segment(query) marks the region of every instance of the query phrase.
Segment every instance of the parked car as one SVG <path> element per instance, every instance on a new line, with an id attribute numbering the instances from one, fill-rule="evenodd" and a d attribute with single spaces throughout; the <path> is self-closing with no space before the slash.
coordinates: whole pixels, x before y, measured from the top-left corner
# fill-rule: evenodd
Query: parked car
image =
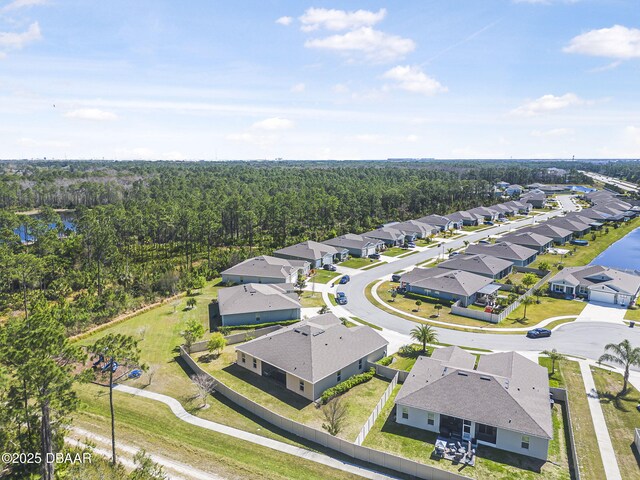
<path id="1" fill-rule="evenodd" d="M 453 253 L 449 254 L 448 258 L 452 258 L 456 256 L 460 255 L 460 252 L 451 252 Z"/>
<path id="2" fill-rule="evenodd" d="M 325 264 L 324 266 L 323 264 L 323 269 L 329 271 L 336 271 L 336 266 L 331 264 Z"/>
<path id="3" fill-rule="evenodd" d="M 478 241 L 478 244 L 490 244 L 491 242 L 487 240 L 482 240 Z"/>
<path id="4" fill-rule="evenodd" d="M 391 278 L 393 282 L 399 282 L 401 277 L 401 275 L 399 274 L 393 274 Z"/>
<path id="5" fill-rule="evenodd" d="M 542 328 L 536 328 L 527 332 L 527 337 L 530 338 L 535 338 L 550 337 L 552 333 L 551 330 Z"/>
<path id="6" fill-rule="evenodd" d="M 345 284 L 349 282 L 350 280 L 350 279 L 349 275 L 345 275 L 341 277 L 339 283 L 341 284 Z"/>
<path id="7" fill-rule="evenodd" d="M 490 221 L 486 221 L 482 223 L 484 223 L 484 225 L 494 226 L 494 222 Z"/>
<path id="8" fill-rule="evenodd" d="M 337 292 L 336 295 L 336 303 L 340 305 L 345 305 L 348 303 L 347 298 L 344 292 Z"/>
<path id="9" fill-rule="evenodd" d="M 378 253 L 373 253 L 368 256 L 368 258 L 377 260 L 381 258 L 380 254 Z"/>
<path id="10" fill-rule="evenodd" d="M 407 243 L 407 247 L 411 249 L 411 248 L 415 248 L 416 246 L 416 244 L 412 242 L 408 242 L 410 243 Z"/>

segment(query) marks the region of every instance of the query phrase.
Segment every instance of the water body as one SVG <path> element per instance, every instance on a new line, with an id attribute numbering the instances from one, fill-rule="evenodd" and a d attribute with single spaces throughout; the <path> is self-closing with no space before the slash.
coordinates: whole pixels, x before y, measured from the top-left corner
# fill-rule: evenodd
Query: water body
<path id="1" fill-rule="evenodd" d="M 640 270 L 640 228 L 637 228 L 618 241 L 611 245 L 591 262 L 592 265 L 600 265 L 619 269 Z"/>
<path id="2" fill-rule="evenodd" d="M 31 234 L 24 223 L 14 230 L 14 233 L 18 234 L 21 240 L 21 242 L 26 243 L 33 242 L 35 239 Z M 76 232 L 76 227 L 75 222 L 73 216 L 69 214 L 62 214 L 61 219 L 65 229 L 71 232 Z M 54 223 L 48 225 L 51 230 L 57 226 Z"/>
<path id="3" fill-rule="evenodd" d="M 596 189 L 583 186 L 579 185 L 575 185 L 570 187 L 570 190 L 575 192 L 588 193 L 596 190 Z"/>

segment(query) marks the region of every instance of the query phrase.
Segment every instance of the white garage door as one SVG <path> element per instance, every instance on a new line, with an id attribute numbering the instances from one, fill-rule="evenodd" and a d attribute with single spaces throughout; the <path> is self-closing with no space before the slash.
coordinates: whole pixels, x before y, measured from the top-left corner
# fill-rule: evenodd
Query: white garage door
<path id="1" fill-rule="evenodd" d="M 615 301 L 615 295 L 611 293 L 600 291 L 591 291 L 590 298 L 588 298 L 592 301 L 594 301 L 606 303 L 614 303 Z"/>

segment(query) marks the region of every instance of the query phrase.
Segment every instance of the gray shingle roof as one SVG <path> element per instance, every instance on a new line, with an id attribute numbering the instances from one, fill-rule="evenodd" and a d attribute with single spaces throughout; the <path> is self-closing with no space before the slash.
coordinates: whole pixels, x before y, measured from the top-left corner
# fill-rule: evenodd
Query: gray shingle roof
<path id="1" fill-rule="evenodd" d="M 245 343 L 235 348 L 240 351 L 264 361 L 308 382 L 314 383 L 363 358 L 388 344 L 386 340 L 373 329 L 365 325 L 349 328 L 345 327 L 334 314 L 324 314 L 295 324 L 254 340 Z"/>
<path id="2" fill-rule="evenodd" d="M 316 261 L 328 254 L 335 255 L 339 254 L 339 250 L 332 246 L 313 241 L 306 241 L 277 250 L 273 253 L 300 258 L 311 261 Z"/>
<path id="3" fill-rule="evenodd" d="M 549 220 L 546 224 L 558 226 L 565 229 L 570 231 L 573 233 L 578 233 L 590 229 L 589 225 L 579 221 L 575 219 L 563 217 L 557 217 Z"/>
<path id="4" fill-rule="evenodd" d="M 457 360 L 451 361 L 434 357 L 419 357 L 396 398 L 396 403 L 424 410 L 466 419 L 504 429 L 549 439 L 553 437 L 553 430 L 549 405 L 549 388 L 546 368 L 542 367 L 514 352 L 481 355 L 477 371 L 470 367 L 463 354 Z"/>
<path id="5" fill-rule="evenodd" d="M 300 308 L 301 304 L 298 300 L 298 296 L 293 290 L 291 285 L 287 284 L 262 284 L 250 283 L 242 285 L 220 289 L 218 293 L 218 302 L 221 315 L 227 315 L 258 312 L 270 310 L 286 310 Z"/>
<path id="6" fill-rule="evenodd" d="M 484 218 L 482 215 L 476 214 L 466 211 L 459 211 L 448 215 L 447 217 L 453 221 L 458 221 L 456 222 L 465 221 L 477 221 L 481 222 Z"/>
<path id="7" fill-rule="evenodd" d="M 435 214 L 431 214 L 417 219 L 418 221 L 432 225 L 442 228 L 449 224 L 452 221 L 448 217 Z"/>
<path id="8" fill-rule="evenodd" d="M 464 296 L 468 296 L 472 295 L 485 286 L 492 283 L 492 279 L 487 277 L 460 270 L 451 270 L 443 268 L 436 267 L 432 268 L 415 268 L 411 271 L 401 276 L 400 282 L 409 284 L 423 288 L 433 290 Z"/>
<path id="9" fill-rule="evenodd" d="M 443 262 L 438 265 L 439 268 L 444 268 L 449 269 L 460 270 L 483 275 L 494 275 L 512 266 L 514 262 L 492 256 L 483 254 L 476 254 L 474 255 L 459 255 L 449 260 Z"/>
<path id="10" fill-rule="evenodd" d="M 509 260 L 516 260 L 520 261 L 528 259 L 532 256 L 537 255 L 538 251 L 523 246 L 510 243 L 505 241 L 503 241 L 493 244 L 483 244 L 469 245 L 466 250 L 466 254 L 485 254 Z"/>
<path id="11" fill-rule="evenodd" d="M 285 279 L 300 269 L 307 269 L 309 266 L 309 262 L 298 260 L 289 260 L 265 255 L 248 259 L 222 272 L 223 275 L 247 275 L 264 277 Z"/>
<path id="12" fill-rule="evenodd" d="M 428 224 L 417 220 L 408 220 L 408 221 L 397 223 L 392 225 L 392 228 L 399 230 L 406 234 L 418 234 L 418 233 L 422 236 L 427 236 L 438 232 L 439 228 L 433 225 Z"/>
<path id="13" fill-rule="evenodd" d="M 572 286 L 576 286 L 581 285 L 590 288 L 596 286 L 601 290 L 603 286 L 613 292 L 625 293 L 635 296 L 640 288 L 640 276 L 635 275 L 611 268 L 597 265 L 586 265 L 588 266 L 570 267 L 566 267 L 550 279 L 550 283 L 564 282 Z"/>
<path id="14" fill-rule="evenodd" d="M 563 238 L 571 236 L 572 232 L 566 229 L 556 226 L 545 223 L 531 227 L 527 228 L 526 231 L 533 232 L 545 236 L 553 238 Z"/>
<path id="15" fill-rule="evenodd" d="M 377 239 L 386 240 L 396 241 L 404 239 L 405 234 L 398 230 L 393 227 L 384 227 L 378 229 L 367 232 L 361 235 L 368 237 Z"/>
<path id="16" fill-rule="evenodd" d="M 501 240 L 518 245 L 540 247 L 546 246 L 553 241 L 552 238 L 541 235 L 537 233 L 529 231 L 523 232 L 518 232 L 506 235 L 503 237 L 501 237 Z"/>
<path id="17" fill-rule="evenodd" d="M 381 244 L 380 240 L 371 238 L 361 235 L 353 234 L 350 233 L 321 242 L 337 248 L 356 248 L 363 249 Z"/>
<path id="18" fill-rule="evenodd" d="M 607 220 L 611 215 L 607 213 L 598 211 L 594 208 L 581 209 L 580 214 L 583 216 L 597 220 Z"/>

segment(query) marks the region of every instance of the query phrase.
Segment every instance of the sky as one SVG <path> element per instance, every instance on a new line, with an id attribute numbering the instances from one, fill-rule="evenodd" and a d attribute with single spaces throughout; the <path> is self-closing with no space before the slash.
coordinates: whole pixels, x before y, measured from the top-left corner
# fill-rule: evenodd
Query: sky
<path id="1" fill-rule="evenodd" d="M 0 158 L 223 160 L 248 159 L 522 158 L 640 158 L 640 1 L 634 0 L 435 0 L 313 2 L 268 0 L 210 1 L 172 1 L 0 0 Z"/>

